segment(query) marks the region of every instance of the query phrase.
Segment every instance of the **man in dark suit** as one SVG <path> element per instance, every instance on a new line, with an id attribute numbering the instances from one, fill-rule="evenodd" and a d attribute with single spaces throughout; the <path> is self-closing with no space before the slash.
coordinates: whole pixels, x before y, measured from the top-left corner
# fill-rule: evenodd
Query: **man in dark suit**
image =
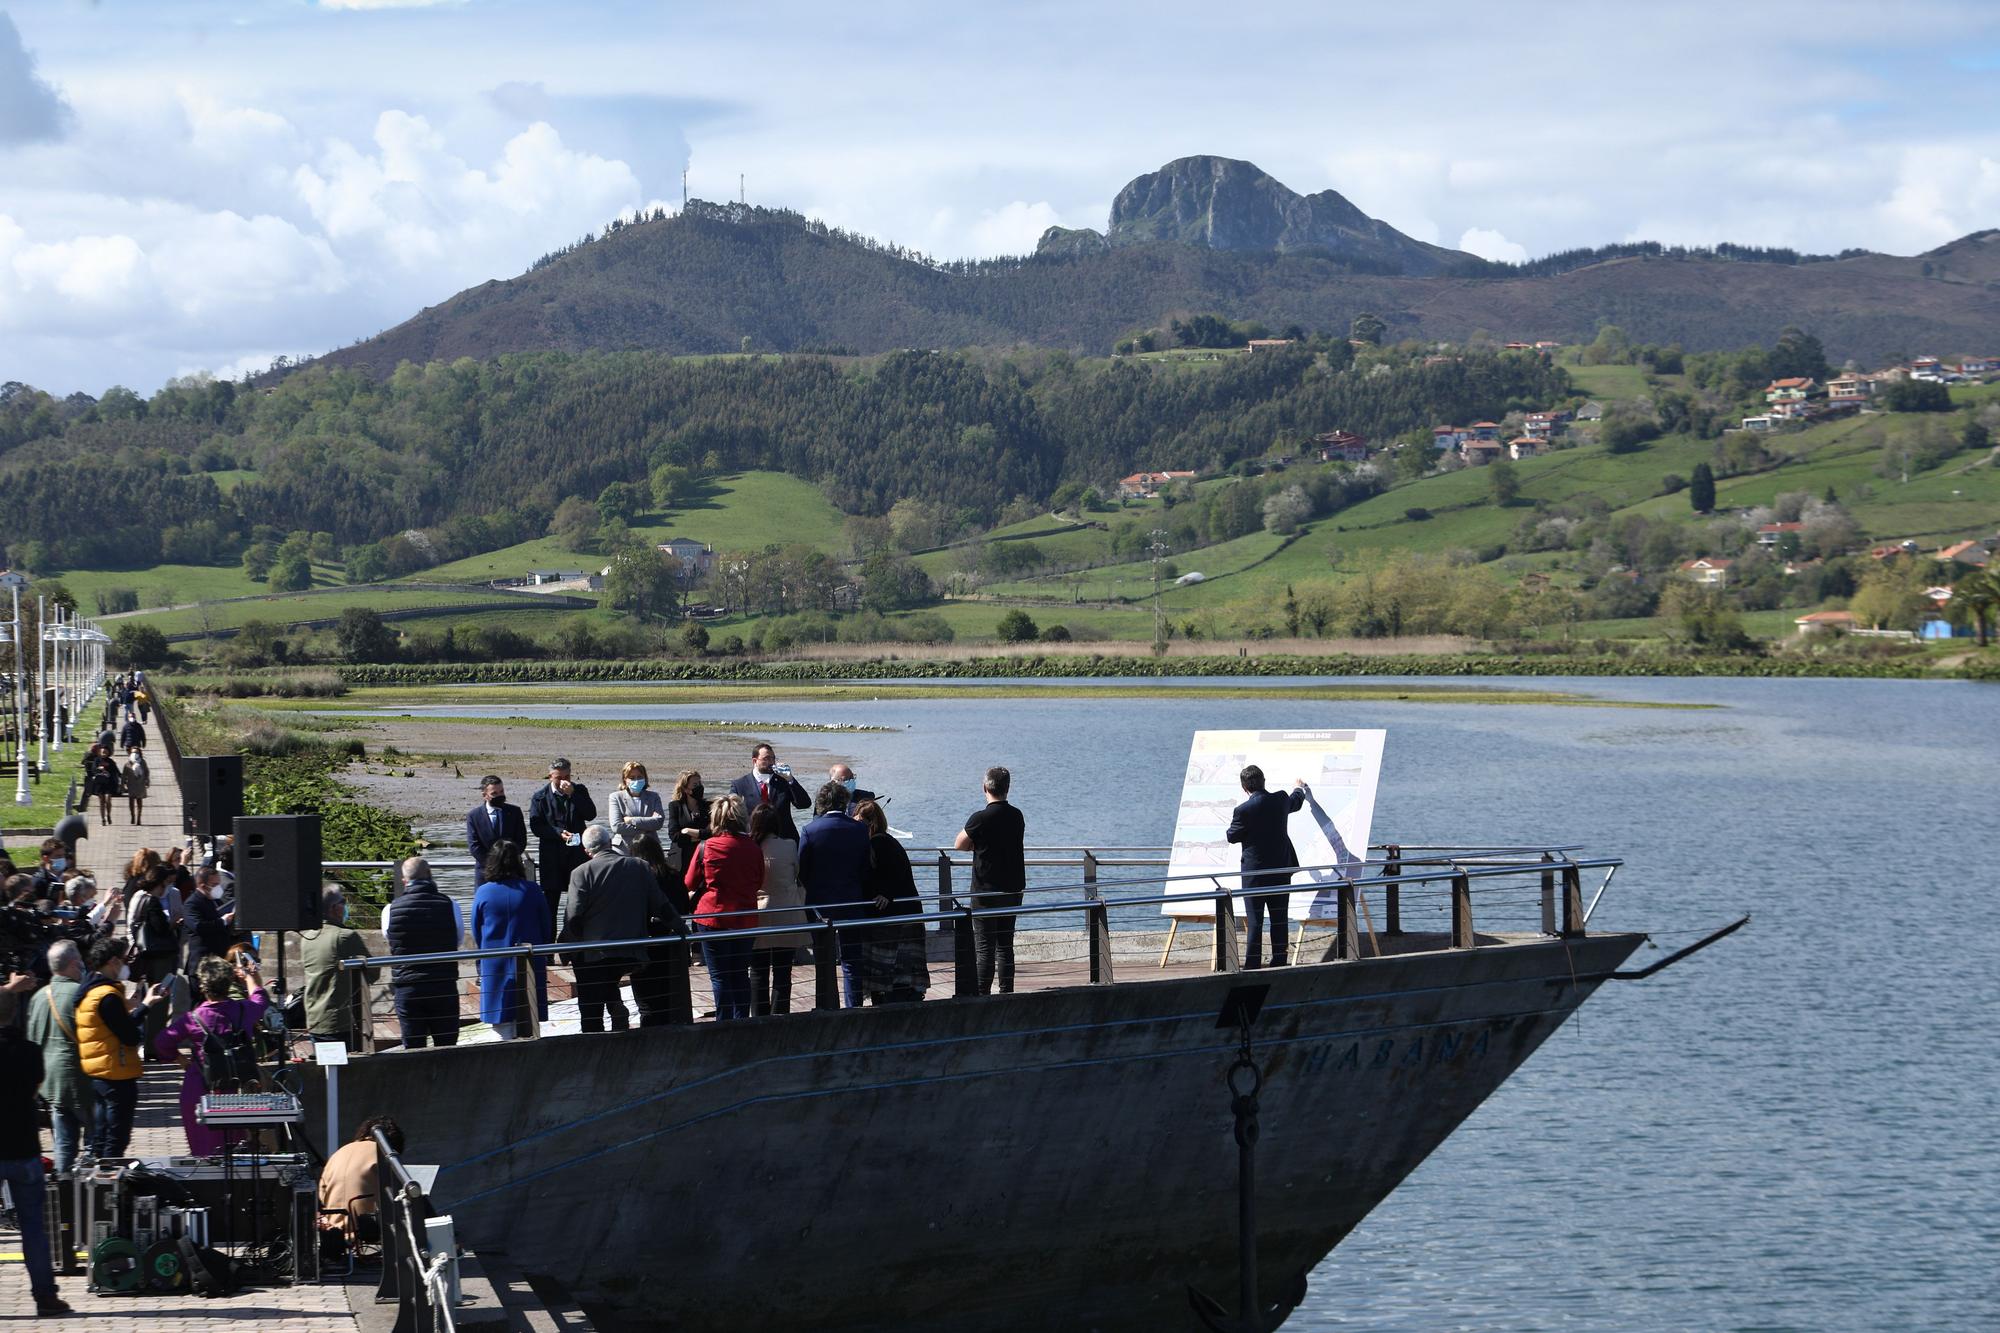
<path id="1" fill-rule="evenodd" d="M 528 816 L 529 827 L 538 838 L 537 863 L 540 884 L 548 903 L 551 923 L 560 922 L 559 910 L 573 870 L 587 859 L 582 844 L 582 832 L 598 812 L 586 787 L 571 780 L 571 765 L 566 758 L 558 758 L 551 763 L 548 782 L 537 788 L 531 800 Z"/>
<path id="2" fill-rule="evenodd" d="M 880 802 L 881 798 L 873 791 L 859 787 L 853 769 L 847 763 L 836 763 L 829 768 L 829 779 L 840 784 L 847 793 L 847 803 L 843 813 L 851 817 L 855 806 L 864 801 L 872 800 Z"/>
<path id="3" fill-rule="evenodd" d="M 752 772 L 734 779 L 730 789 L 743 800 L 747 819 L 761 805 L 772 805 L 778 817 L 775 834 L 795 842 L 800 838 L 791 810 L 809 808 L 813 802 L 806 789 L 791 776 L 789 766 L 778 765 L 774 749 L 768 743 L 759 743 L 752 750 Z"/>
<path id="4" fill-rule="evenodd" d="M 526 824 L 520 808 L 506 801 L 502 778 L 489 774 L 481 779 L 482 804 L 469 812 L 466 821 L 468 847 L 475 865 L 475 875 L 483 880 L 486 862 L 494 846 L 501 841 L 508 841 L 519 849 L 527 846 Z"/>
<path id="5" fill-rule="evenodd" d="M 798 880 L 804 892 L 804 902 L 825 920 L 851 920 L 872 914 L 865 904 L 872 896 L 869 828 L 845 814 L 848 793 L 840 783 L 829 781 L 822 786 L 813 801 L 815 818 L 806 825 L 798 850 Z M 866 944 L 859 929 L 839 931 L 839 965 L 848 1008 L 860 1007 L 863 1001 L 862 971 Z"/>
<path id="6" fill-rule="evenodd" d="M 1303 807 L 1306 795 L 1303 781 L 1297 781 L 1288 796 L 1269 792 L 1261 768 L 1253 764 L 1241 769 L 1240 783 L 1248 798 L 1234 808 L 1225 839 L 1241 845 L 1242 882 L 1245 889 L 1288 885 L 1299 859 L 1286 829 L 1290 815 Z M 1255 895 L 1248 898 L 1249 918 L 1246 969 L 1260 968 L 1263 917 L 1269 916 L 1273 966 L 1284 967 L 1287 963 L 1289 893 Z"/>
<path id="7" fill-rule="evenodd" d="M 564 943 L 646 938 L 653 918 L 664 920 L 673 934 L 684 933 L 681 918 L 645 861 L 616 851 L 609 828 L 599 825 L 585 830 L 582 846 L 590 859 L 574 868 L 567 886 L 567 913 L 563 936 Z M 644 962 L 644 946 L 628 950 L 573 954 L 581 1031 L 603 1032 L 607 1018 L 612 1031 L 627 1031 L 631 1019 L 620 994 L 621 983 Z"/>

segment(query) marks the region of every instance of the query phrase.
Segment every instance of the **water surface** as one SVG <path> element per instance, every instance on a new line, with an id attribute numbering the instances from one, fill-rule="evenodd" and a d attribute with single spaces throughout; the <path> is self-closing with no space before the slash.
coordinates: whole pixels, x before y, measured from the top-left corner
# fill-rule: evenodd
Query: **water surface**
<path id="1" fill-rule="evenodd" d="M 937 700 L 841 704 L 522 706 L 516 716 L 738 717 L 896 727 L 809 743 L 850 753 L 864 785 L 893 796 L 890 818 L 924 844 L 946 843 L 978 801 L 983 767 L 1008 764 L 1033 843 L 1163 845 L 1169 840 L 1190 731 L 1200 728 L 1369 726 L 1389 729 L 1374 837 L 1408 842 L 1581 842 L 1628 859 L 1592 924 L 1650 931 L 1669 949 L 1748 911 L 1753 925 L 1707 954 L 1642 984 L 1608 986 L 1318 1268 L 1292 1330 L 1656 1330 L 1989 1329 L 2000 1327 L 2000 1030 L 2000 926 L 1995 909 L 2000 688 L 1955 682 L 1611 679 L 1560 682 L 1610 698 L 1723 705 L 1713 711 L 1236 699 Z M 641 755 L 656 773 L 674 770 L 671 734 L 646 735 Z"/>

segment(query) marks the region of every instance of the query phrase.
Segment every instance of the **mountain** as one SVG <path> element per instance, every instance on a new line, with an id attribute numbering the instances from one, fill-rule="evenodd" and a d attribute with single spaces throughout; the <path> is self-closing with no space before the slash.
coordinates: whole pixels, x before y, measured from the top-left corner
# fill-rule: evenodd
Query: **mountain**
<path id="1" fill-rule="evenodd" d="M 1249 162 L 1211 156 L 1194 156 L 1176 160 L 1125 185 L 1114 201 L 1105 240 L 1107 246 L 1173 242 L 1229 251 L 1317 254 L 1384 273 L 1429 277 L 1475 258 L 1468 254 L 1419 242 L 1368 216 L 1333 189 L 1303 197 Z M 1038 248 L 1073 254 L 1089 233 L 1052 228 Z"/>
<path id="2" fill-rule="evenodd" d="M 1332 190 L 1301 197 L 1245 162 L 1189 157 L 1135 180 L 1119 193 L 1106 231 L 1051 230 L 1034 257 L 939 264 L 784 210 L 692 202 L 681 215 L 619 225 L 510 279 L 470 289 L 390 330 L 321 359 L 386 375 L 399 364 L 540 350 L 657 349 L 690 354 L 760 351 L 873 353 L 901 348 L 1034 345 L 1102 354 L 1122 335 L 1197 311 L 1341 333 L 1363 311 L 1382 317 L 1391 337 L 1462 340 L 1481 330 L 1501 339 L 1587 341 L 1608 321 L 1643 343 L 1679 343 L 1690 351 L 1770 343 L 1786 324 L 1811 329 L 1834 359 L 1873 363 L 1922 351 L 1990 353 L 2000 321 L 2000 231 L 1978 232 L 1914 258 L 1861 253 L 1821 261 L 1752 252 L 1637 252 L 1631 245 L 1516 269 L 1418 242 L 1363 214 Z"/>

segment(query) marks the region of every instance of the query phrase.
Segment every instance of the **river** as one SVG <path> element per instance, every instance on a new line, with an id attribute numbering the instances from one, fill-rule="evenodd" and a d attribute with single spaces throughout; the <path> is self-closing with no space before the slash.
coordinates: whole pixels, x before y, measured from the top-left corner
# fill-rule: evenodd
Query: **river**
<path id="1" fill-rule="evenodd" d="M 1610 699 L 1716 705 L 1675 711 L 1558 706 L 1121 698 L 728 705 L 728 716 L 894 727 L 810 742 L 850 754 L 864 785 L 893 796 L 890 818 L 922 844 L 946 843 L 978 801 L 982 768 L 1007 763 L 1034 844 L 1165 845 L 1194 729 L 1360 726 L 1389 730 L 1373 835 L 1409 843 L 1578 842 L 1627 860 L 1592 925 L 1652 931 L 1669 948 L 1747 912 L 1752 926 L 1705 954 L 1639 985 L 1610 984 L 1320 1266 L 1290 1330 L 1670 1330 L 1989 1329 L 1999 1326 L 2000 1170 L 2000 954 L 1995 915 L 2000 686 L 1845 679 L 1482 681 L 1574 689 Z M 714 717 L 715 707 L 613 705 L 505 710 L 522 716 Z M 644 737 L 656 776 L 674 769 L 671 733 Z"/>

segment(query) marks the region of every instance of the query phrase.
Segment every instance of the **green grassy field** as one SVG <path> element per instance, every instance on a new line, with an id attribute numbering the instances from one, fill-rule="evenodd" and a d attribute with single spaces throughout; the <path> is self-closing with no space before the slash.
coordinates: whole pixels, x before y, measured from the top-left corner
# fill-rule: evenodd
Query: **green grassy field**
<path id="1" fill-rule="evenodd" d="M 55 576 L 76 598 L 85 615 L 95 615 L 94 594 L 105 589 L 130 589 L 138 594 L 142 611 L 161 606 L 268 594 L 265 584 L 251 580 L 238 563 L 225 566 L 163 564 L 134 569 L 65 571 Z M 316 564 L 312 567 L 314 587 L 344 587 L 344 572 L 338 564 Z"/>
<path id="2" fill-rule="evenodd" d="M 1606 402 L 1648 397 L 1652 392 L 1647 377 L 1639 367 L 1627 365 L 1597 365 L 1565 364 L 1564 366 L 1578 392 Z"/>
<path id="3" fill-rule="evenodd" d="M 665 515 L 649 514 L 632 531 L 649 542 L 682 537 L 715 545 L 719 549 L 759 549 L 766 545 L 799 542 L 843 555 L 847 548 L 843 516 L 814 485 L 782 473 L 752 471 L 715 478 L 706 493 L 687 506 Z M 413 573 L 410 581 L 476 583 L 521 576 L 534 569 L 590 571 L 604 566 L 602 553 L 577 553 L 553 537 L 544 537 Z"/>
<path id="4" fill-rule="evenodd" d="M 509 607 L 516 601 L 484 590 L 444 591 L 425 589 L 400 590 L 379 585 L 314 594 L 277 594 L 246 601 L 209 603 L 202 607 L 131 617 L 171 635 L 195 633 L 208 629 L 237 627 L 254 619 L 281 626 L 301 621 L 335 618 L 350 607 L 367 607 L 381 612 L 486 601 L 497 607 Z M 528 610 L 521 614 L 542 616 L 537 626 L 544 630 L 552 624 L 554 612 Z"/>

